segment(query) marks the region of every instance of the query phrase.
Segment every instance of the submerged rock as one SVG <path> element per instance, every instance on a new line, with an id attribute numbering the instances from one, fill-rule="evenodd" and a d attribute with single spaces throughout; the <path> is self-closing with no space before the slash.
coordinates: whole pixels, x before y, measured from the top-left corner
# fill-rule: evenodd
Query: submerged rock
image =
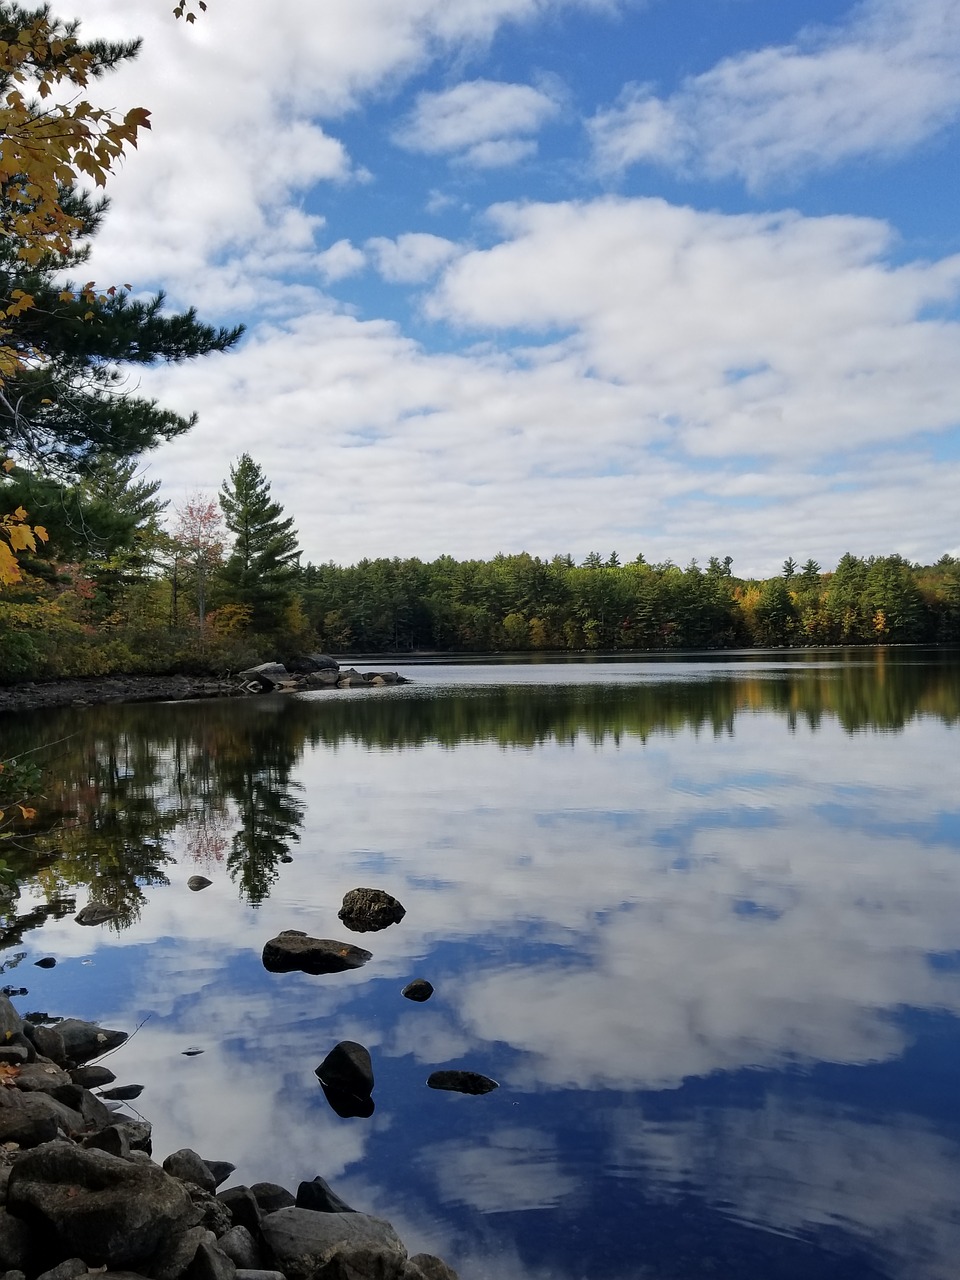
<path id="1" fill-rule="evenodd" d="M 345 894 L 338 916 L 347 928 L 357 932 L 378 931 L 400 922 L 406 914 L 405 909 L 398 900 L 381 889 L 361 887 L 352 890 Z"/>
<path id="2" fill-rule="evenodd" d="M 74 918 L 77 924 L 88 926 L 99 925 L 115 918 L 118 914 L 115 909 L 103 903 L 92 902 L 85 905 Z"/>
<path id="3" fill-rule="evenodd" d="M 424 979 L 415 979 L 405 986 L 402 990 L 401 994 L 406 998 L 415 1002 L 424 1002 L 428 1000 L 434 992 L 434 988 L 430 982 Z"/>
<path id="4" fill-rule="evenodd" d="M 193 875 L 187 881 L 187 886 L 191 891 L 198 892 L 211 885 L 213 882 L 204 876 L 198 875 Z"/>
<path id="5" fill-rule="evenodd" d="M 491 1092 L 499 1087 L 498 1083 L 480 1073 L 458 1070 L 442 1070 L 432 1073 L 428 1078 L 427 1083 L 430 1088 L 474 1095 L 481 1095 Z"/>
<path id="6" fill-rule="evenodd" d="M 139 1084 L 119 1086 L 103 1091 L 101 1097 L 107 1100 L 125 1101 L 137 1098 L 143 1091 L 145 1085 Z"/>
<path id="7" fill-rule="evenodd" d="M 48 956 L 40 959 L 34 962 L 35 966 L 46 969 L 56 967 L 57 961 L 54 957 Z"/>
<path id="8" fill-rule="evenodd" d="M 367 1049 L 357 1042 L 344 1041 L 337 1044 L 314 1071 L 318 1079 L 329 1088 L 339 1090 L 361 1098 L 369 1097 L 374 1087 L 374 1077 L 370 1055 Z"/>
<path id="9" fill-rule="evenodd" d="M 268 971 L 279 973 L 301 971 L 314 975 L 334 973 L 359 968 L 372 958 L 371 953 L 350 943 L 309 937 L 297 931 L 286 931 L 265 943 L 261 960 Z"/>

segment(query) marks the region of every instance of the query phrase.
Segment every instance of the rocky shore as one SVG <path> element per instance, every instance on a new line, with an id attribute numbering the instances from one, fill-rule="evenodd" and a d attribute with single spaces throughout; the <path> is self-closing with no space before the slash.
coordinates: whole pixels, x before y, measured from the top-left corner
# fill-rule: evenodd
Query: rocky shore
<path id="1" fill-rule="evenodd" d="M 360 672 L 352 668 L 343 669 L 331 656 L 316 654 L 290 664 L 265 663 L 237 674 L 220 677 L 180 675 L 138 675 L 93 677 L 26 683 L 0 688 L 0 712 L 21 712 L 54 707 L 250 696 L 265 692 L 297 692 L 309 689 L 375 687 L 408 682 L 395 672 Z"/>
<path id="2" fill-rule="evenodd" d="M 128 1034 L 70 1018 L 53 1024 L 40 1013 L 21 1017 L 5 994 L 0 997 L 0 1280 L 136 1280 L 421 1280 L 456 1280 L 456 1274 L 439 1258 L 421 1253 L 411 1257 L 389 1223 L 350 1208 L 319 1176 L 291 1190 L 266 1182 L 220 1189 L 235 1167 L 184 1148 L 157 1162 L 153 1159 L 150 1124 L 119 1112 L 122 1100 L 137 1096 L 139 1086 L 107 1087 L 116 1079 L 110 1069 L 90 1063 L 123 1044 Z M 357 1047 L 344 1044 L 318 1068 L 318 1074 L 344 1073 L 341 1058 L 352 1064 Z"/>

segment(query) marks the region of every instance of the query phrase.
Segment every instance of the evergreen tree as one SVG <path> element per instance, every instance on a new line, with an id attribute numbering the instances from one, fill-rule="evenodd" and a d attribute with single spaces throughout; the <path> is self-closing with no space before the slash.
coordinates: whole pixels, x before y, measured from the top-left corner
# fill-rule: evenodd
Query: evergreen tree
<path id="1" fill-rule="evenodd" d="M 281 626 L 283 612 L 292 600 L 299 571 L 298 560 L 300 553 L 293 518 L 283 518 L 283 507 L 271 499 L 270 486 L 261 469 L 248 454 L 243 454 L 230 471 L 229 479 L 220 490 L 220 503 L 227 528 L 234 536 L 234 546 L 219 576 L 227 602 L 251 606 L 254 629 L 271 630 Z"/>

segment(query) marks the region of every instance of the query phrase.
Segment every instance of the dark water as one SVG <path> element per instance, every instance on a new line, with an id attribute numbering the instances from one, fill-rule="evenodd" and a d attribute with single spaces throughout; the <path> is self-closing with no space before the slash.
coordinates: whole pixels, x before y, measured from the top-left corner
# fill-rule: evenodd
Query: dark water
<path id="1" fill-rule="evenodd" d="M 159 1158 L 183 1144 L 238 1165 L 235 1181 L 297 1182 L 322 1173 L 352 1205 L 390 1218 L 411 1249 L 441 1253 L 468 1279 L 866 1280 L 956 1277 L 960 1248 L 960 670 L 958 655 L 883 651 L 848 655 L 780 655 L 677 662 L 412 667 L 409 688 L 202 704 L 79 709 L 0 721 L 3 756 L 43 742 L 52 772 L 45 815 L 59 828 L 12 854 L 28 884 L 5 933 L 5 982 L 29 987 L 18 1008 L 86 1016 L 138 1033 L 109 1061 L 121 1082 L 142 1082 Z M 267 974 L 259 960 L 264 941 L 285 927 L 360 942 L 375 954 L 365 969 L 326 977 Z M 324 1100 L 312 1070 L 340 1039 L 362 1041 L 374 1056 L 376 1113 L 369 1119 L 339 1119 Z M 383 886 L 407 906 L 406 920 L 379 935 L 350 936 L 336 918 L 343 892 L 357 885 Z M 490 1074 L 502 1087 L 483 1098 L 433 1092 L 424 1082 L 436 1067 L 464 1067 Z M 71 917 L 91 897 L 121 910 L 118 927 L 80 928 Z M 400 988 L 415 975 L 431 979 L 437 994 L 424 1006 L 401 999 Z M 184 886 L 199 871 L 214 883 L 199 895 Z M 51 971 L 32 967 L 43 954 L 59 959 Z"/>

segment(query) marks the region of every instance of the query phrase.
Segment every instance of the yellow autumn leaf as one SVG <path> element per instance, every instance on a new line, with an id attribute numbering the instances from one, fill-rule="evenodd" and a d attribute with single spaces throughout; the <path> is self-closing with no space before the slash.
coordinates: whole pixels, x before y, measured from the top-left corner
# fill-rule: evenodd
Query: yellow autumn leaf
<path id="1" fill-rule="evenodd" d="M 18 804 L 22 817 L 26 820 L 30 820 L 36 817 L 37 810 L 31 807 Z"/>
<path id="2" fill-rule="evenodd" d="M 14 551 L 31 550 L 36 550 L 36 545 L 33 533 L 29 526 L 24 524 L 12 524 L 7 526 L 5 532 Z"/>
<path id="3" fill-rule="evenodd" d="M 49 541 L 49 536 L 45 528 L 42 526 L 36 525 L 33 530 L 35 536 L 45 543 Z"/>
<path id="4" fill-rule="evenodd" d="M 2 465 L 4 471 L 8 473 L 14 469 L 15 464 L 12 459 L 5 459 Z"/>
<path id="5" fill-rule="evenodd" d="M 22 575 L 15 557 L 6 543 L 0 539 L 0 584 L 11 584 L 21 581 Z"/>

